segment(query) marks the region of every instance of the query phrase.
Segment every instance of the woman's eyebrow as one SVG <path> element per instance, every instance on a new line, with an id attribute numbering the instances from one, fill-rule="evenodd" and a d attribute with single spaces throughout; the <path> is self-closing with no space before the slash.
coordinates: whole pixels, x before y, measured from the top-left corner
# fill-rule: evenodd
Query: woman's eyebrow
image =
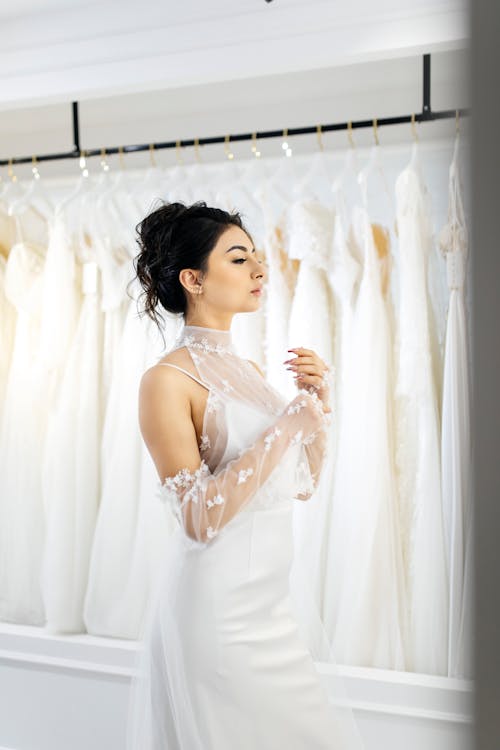
<path id="1" fill-rule="evenodd" d="M 240 249 L 246 252 L 248 252 L 247 248 L 243 246 L 239 245 L 232 245 L 227 251 L 226 249 L 226 253 L 234 249 Z M 252 252 L 256 252 L 254 247 L 251 251 Z"/>

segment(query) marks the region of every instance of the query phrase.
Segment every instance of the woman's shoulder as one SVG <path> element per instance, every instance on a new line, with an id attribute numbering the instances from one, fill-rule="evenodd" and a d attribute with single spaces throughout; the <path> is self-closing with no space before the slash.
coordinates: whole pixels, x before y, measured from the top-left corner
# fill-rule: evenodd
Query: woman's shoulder
<path id="1" fill-rule="evenodd" d="M 153 391 L 157 388 L 165 388 L 168 383 L 169 391 L 176 394 L 180 392 L 187 395 L 190 391 L 190 385 L 193 381 L 178 370 L 178 367 L 191 373 L 197 376 L 192 360 L 186 347 L 181 347 L 168 353 L 155 363 L 145 370 L 141 378 L 140 387 L 141 393 Z M 168 365 L 176 365 L 173 367 Z"/>

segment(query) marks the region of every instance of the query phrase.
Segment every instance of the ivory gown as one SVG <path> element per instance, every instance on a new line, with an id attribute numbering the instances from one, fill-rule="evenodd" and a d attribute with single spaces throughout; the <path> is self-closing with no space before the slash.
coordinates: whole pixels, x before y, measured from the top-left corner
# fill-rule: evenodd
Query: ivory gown
<path id="1" fill-rule="evenodd" d="M 441 483 L 439 401 L 433 362 L 433 331 L 427 269 L 433 242 L 430 197 L 423 180 L 419 164 L 417 144 L 415 142 L 410 163 L 399 175 L 396 182 L 397 222 L 399 237 L 399 309 L 397 319 L 395 404 L 397 445 L 396 458 L 407 602 L 406 668 L 411 671 L 442 675 L 447 675 L 448 633 L 448 602 L 449 590 L 447 578 Z"/>
<path id="2" fill-rule="evenodd" d="M 310 494 L 324 443 L 322 430 L 306 435 L 307 409 L 302 413 L 301 399 L 313 398 L 303 390 L 290 404 L 261 377 L 249 362 L 235 355 L 229 332 L 186 325 L 179 346 L 186 345 L 196 367 L 197 375 L 183 371 L 209 390 L 200 443 L 201 466 L 192 474 L 184 469 L 161 486 L 161 497 L 173 507 L 180 524 L 169 539 L 169 554 L 146 620 L 138 677 L 131 694 L 126 750 L 270 750 L 344 750 L 363 747 L 350 707 L 331 706 L 310 652 L 301 637 L 288 583 L 293 559 L 292 507 L 295 494 Z M 218 526 L 218 515 L 237 504 L 238 510 L 223 527 Z M 206 488 L 216 482 L 218 495 L 207 499 Z M 266 460 L 274 467 L 265 479 Z"/>

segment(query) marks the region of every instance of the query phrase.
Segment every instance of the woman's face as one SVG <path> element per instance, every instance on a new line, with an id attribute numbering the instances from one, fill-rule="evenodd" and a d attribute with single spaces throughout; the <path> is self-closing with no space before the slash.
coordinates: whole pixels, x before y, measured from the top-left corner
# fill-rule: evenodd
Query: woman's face
<path id="1" fill-rule="evenodd" d="M 236 226 L 230 226 L 221 236 L 209 256 L 208 261 L 208 271 L 204 277 L 199 276 L 203 290 L 196 301 L 200 300 L 206 308 L 223 312 L 237 313 L 242 312 L 249 312 L 259 309 L 262 297 L 262 291 L 259 293 L 252 290 L 261 289 L 266 278 L 263 260 L 257 253 L 250 238 L 243 230 Z"/>

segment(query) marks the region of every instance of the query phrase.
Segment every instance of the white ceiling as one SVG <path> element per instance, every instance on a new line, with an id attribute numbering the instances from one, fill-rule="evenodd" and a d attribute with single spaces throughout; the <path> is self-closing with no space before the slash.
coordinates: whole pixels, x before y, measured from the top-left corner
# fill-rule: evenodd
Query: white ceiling
<path id="1" fill-rule="evenodd" d="M 15 0 L 15 2 L 10 2 L 7 0 L 0 1 L 0 19 L 5 20 L 11 19 L 44 13 L 58 12 L 62 10 L 74 9 L 98 3 L 98 0 Z"/>
<path id="2" fill-rule="evenodd" d="M 2 33 L 0 37 L 0 108 L 4 110 L 34 105 L 96 98 L 298 72 L 462 48 L 468 44 L 468 13 L 466 0 L 378 0 L 375 6 L 370 0 L 275 0 L 270 3 L 260 0 L 117 0 L 19 0 L 11 3 L 1 0 Z"/>

